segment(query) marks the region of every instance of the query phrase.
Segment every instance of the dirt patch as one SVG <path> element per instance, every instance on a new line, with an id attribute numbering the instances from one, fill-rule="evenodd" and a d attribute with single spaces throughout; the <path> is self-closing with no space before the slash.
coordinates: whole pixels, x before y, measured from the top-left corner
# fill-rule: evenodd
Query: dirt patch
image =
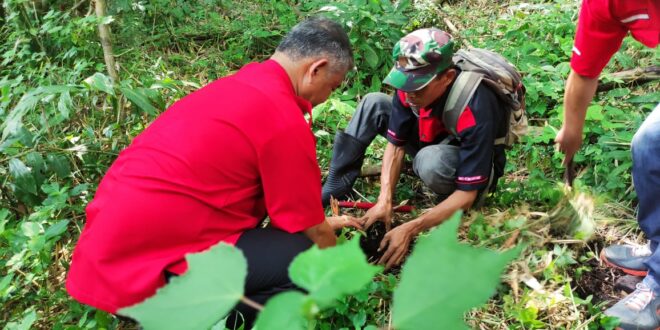
<path id="1" fill-rule="evenodd" d="M 625 293 L 615 288 L 616 281 L 621 278 L 627 275 L 621 271 L 604 265 L 594 259 L 590 259 L 585 265 L 591 267 L 591 271 L 587 271 L 578 276 L 574 273 L 573 277 L 574 279 L 572 285 L 575 289 L 575 294 L 584 299 L 590 295 L 593 296 L 592 302 L 595 304 L 604 303 L 605 308 L 613 305 L 625 295 Z"/>
<path id="2" fill-rule="evenodd" d="M 575 289 L 575 294 L 584 299 L 591 295 L 593 304 L 603 304 L 604 308 L 609 308 L 630 292 L 635 289 L 635 284 L 643 278 L 631 276 L 618 269 L 608 266 L 596 258 L 592 258 L 580 265 L 587 266 L 590 270 L 584 271 L 578 276 L 576 267 L 571 275 L 573 279 L 572 285 Z M 595 240 L 589 244 L 589 249 L 597 255 L 608 244 L 601 240 Z"/>
<path id="3" fill-rule="evenodd" d="M 384 223 L 380 221 L 377 221 L 368 228 L 365 236 L 360 237 L 360 246 L 366 255 L 369 262 L 377 262 L 385 251 L 379 252 L 378 249 L 383 238 L 386 232 Z"/>

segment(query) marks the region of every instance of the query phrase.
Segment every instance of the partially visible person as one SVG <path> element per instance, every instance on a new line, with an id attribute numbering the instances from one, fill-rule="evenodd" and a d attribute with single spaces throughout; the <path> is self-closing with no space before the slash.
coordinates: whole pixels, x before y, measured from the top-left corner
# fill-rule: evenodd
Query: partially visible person
<path id="1" fill-rule="evenodd" d="M 360 226 L 353 221 L 342 217 L 325 218 L 321 200 L 321 177 L 316 158 L 315 139 L 310 129 L 312 107 L 325 101 L 333 90 L 339 87 L 354 61 L 348 37 L 340 25 L 328 19 L 312 18 L 297 24 L 284 38 L 271 58 L 261 63 L 248 64 L 234 74 L 218 80 L 176 102 L 160 116 L 121 153 L 100 183 L 94 198 L 87 207 L 87 221 L 74 251 L 66 285 L 68 292 L 78 301 L 111 313 L 140 302 L 151 296 L 166 283 L 167 277 L 186 273 L 185 255 L 206 250 L 219 242 L 235 245 L 245 255 L 248 265 L 245 296 L 261 304 L 280 291 L 295 289 L 288 276 L 288 265 L 297 254 L 315 244 L 322 248 L 336 245 L 334 230 L 346 226 Z M 250 328 L 256 311 L 241 304 L 237 308 L 245 319 L 245 328 Z M 268 228 L 259 228 L 267 215 L 269 220 Z"/>
<path id="2" fill-rule="evenodd" d="M 571 71 L 566 84 L 564 99 L 565 111 L 563 125 L 555 138 L 559 148 L 565 155 L 564 163 L 570 162 L 582 143 L 582 135 L 587 109 L 593 98 L 597 88 L 599 75 L 614 53 L 620 48 L 623 38 L 630 32 L 635 39 L 648 47 L 656 48 L 660 39 L 660 0 L 583 0 L 579 18 L 571 62 Z M 633 179 L 639 202 L 637 215 L 639 224 L 649 240 L 649 244 L 641 247 L 618 245 L 608 247 L 602 251 L 601 257 L 606 263 L 630 274 L 645 276 L 635 291 L 606 311 L 606 315 L 617 317 L 621 320 L 620 329 L 656 329 L 660 327 L 660 298 L 660 251 L 657 247 L 660 239 L 660 105 L 658 105 L 645 120 L 632 140 Z"/>
<path id="3" fill-rule="evenodd" d="M 418 29 L 405 36 L 395 44 L 393 54 L 395 65 L 384 82 L 396 89 L 393 96 L 373 92 L 364 97 L 344 132 L 338 132 L 335 138 L 329 174 L 323 187 L 323 200 L 325 204 L 331 197 L 342 198 L 349 193 L 360 171 L 366 148 L 377 135 L 385 136 L 388 141 L 382 161 L 380 193 L 376 205 L 367 212 L 361 221 L 367 228 L 377 221 L 384 222 L 388 231 L 381 243 L 384 253 L 379 262 L 388 267 L 401 263 L 416 235 L 443 222 L 458 210 L 469 208 L 488 193 L 503 173 L 505 162 L 505 147 L 495 141 L 506 135 L 509 121 L 505 108 L 493 91 L 483 83 L 478 84 L 456 124 L 456 135 L 450 132 L 448 124 L 443 122 L 446 101 L 461 71 L 453 62 L 454 43 L 450 35 L 436 28 Z M 417 218 L 390 230 L 394 205 L 393 200 L 405 154 L 413 156 L 413 170 L 428 187 L 438 195 L 439 204 Z"/>

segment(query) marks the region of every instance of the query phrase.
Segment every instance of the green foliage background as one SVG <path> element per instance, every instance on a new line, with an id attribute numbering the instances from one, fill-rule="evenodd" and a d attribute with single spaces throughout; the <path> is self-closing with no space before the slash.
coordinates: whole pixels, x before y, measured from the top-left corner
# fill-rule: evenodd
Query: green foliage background
<path id="1" fill-rule="evenodd" d="M 572 288 L 573 279 L 590 270 L 576 263 L 595 259 L 593 250 L 550 243 L 531 224 L 534 217 L 520 209 L 546 213 L 564 196 L 556 184 L 561 172 L 561 157 L 554 152 L 552 140 L 560 125 L 561 102 L 579 4 L 570 0 L 491 3 L 477 0 L 456 2 L 352 0 L 332 2 L 319 1 L 165 0 L 141 1 L 118 0 L 109 3 L 108 17 L 97 19 L 90 1 L 56 0 L 3 0 L 0 9 L 0 270 L 0 318 L 8 329 L 25 329 L 34 326 L 57 329 L 112 328 L 126 325 L 106 314 L 79 304 L 68 297 L 63 286 L 73 246 L 84 225 L 84 210 L 104 172 L 123 148 L 169 105 L 204 84 L 239 69 L 243 64 L 268 58 L 285 32 L 303 17 L 314 14 L 331 16 L 345 26 L 356 51 L 356 67 L 344 86 L 314 112 L 320 166 L 326 169 L 335 131 L 346 126 L 358 99 L 368 92 L 382 90 L 381 80 L 390 68 L 392 43 L 406 32 L 424 26 L 446 27 L 443 17 L 460 27 L 459 39 L 503 53 L 523 72 L 533 133 L 510 153 L 506 179 L 499 182 L 499 191 L 482 211 L 484 217 L 470 217 L 461 237 L 475 244 L 499 248 L 516 229 L 528 246 L 518 262 L 537 271 L 548 286 Z M 585 145 L 576 160 L 582 172 L 576 184 L 597 194 L 603 210 L 601 228 L 621 228 L 622 233 L 635 233 L 634 217 L 635 195 L 631 185 L 629 144 L 636 129 L 660 98 L 657 82 L 636 87 L 624 86 L 598 94 L 587 119 Z M 322 312 L 317 327 L 323 329 L 349 328 L 388 323 L 389 301 L 397 279 L 395 275 L 380 275 L 359 293 L 341 298 L 342 305 Z M 554 327 L 548 311 L 528 307 L 529 289 L 518 298 L 507 288 L 501 288 L 488 306 L 467 316 L 472 324 L 508 324 L 514 328 Z M 659 51 L 646 49 L 628 37 L 605 73 L 659 63 Z M 107 77 L 96 26 L 102 20 L 110 24 L 120 79 L 115 85 Z M 396 199 L 408 200 L 422 208 L 432 205 L 415 178 L 404 176 Z M 577 321 L 563 326 L 608 321 L 596 318 L 600 309 L 586 297 L 575 297 Z M 370 180 L 360 180 L 356 188 L 373 201 L 379 188 Z M 384 144 L 380 139 L 368 151 L 368 163 L 378 163 Z M 503 218 L 492 217 L 505 209 Z M 612 238 L 600 236 L 601 242 Z"/>

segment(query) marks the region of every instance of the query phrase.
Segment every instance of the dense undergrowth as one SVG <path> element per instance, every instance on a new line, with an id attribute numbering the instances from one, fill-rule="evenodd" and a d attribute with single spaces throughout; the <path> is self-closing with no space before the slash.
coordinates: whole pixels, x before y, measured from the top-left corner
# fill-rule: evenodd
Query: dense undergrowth
<path id="1" fill-rule="evenodd" d="M 635 196 L 630 177 L 630 140 L 642 121 L 660 99 L 659 82 L 637 86 L 624 84 L 598 94 L 587 117 L 585 144 L 576 159 L 580 172 L 576 188 L 596 196 L 597 233 L 588 245 L 554 231 L 543 219 L 565 196 L 558 182 L 562 175 L 561 155 L 554 151 L 553 138 L 561 125 L 562 97 L 577 15 L 577 3 L 567 0 L 493 3 L 479 0 L 443 3 L 427 2 L 353 0 L 328 3 L 321 1 L 164 0 L 111 2 L 105 20 L 110 23 L 120 80 L 114 85 L 107 76 L 97 32 L 97 20 L 91 2 L 63 0 L 44 1 L 4 0 L 0 20 L 0 245 L 0 322 L 8 329 L 45 328 L 112 328 L 133 326 L 100 311 L 78 304 L 67 296 L 63 284 L 73 247 L 84 223 L 84 207 L 91 198 L 102 175 L 120 151 L 161 112 L 182 96 L 252 61 L 262 60 L 271 54 L 283 34 L 300 19 L 311 14 L 329 15 L 345 25 L 355 49 L 356 67 L 340 90 L 315 110 L 314 131 L 317 136 L 319 163 L 326 170 L 335 132 L 345 126 L 358 100 L 368 92 L 382 90 L 381 80 L 389 69 L 392 44 L 406 32 L 426 25 L 447 29 L 446 18 L 459 28 L 458 39 L 467 43 L 501 52 L 523 72 L 527 93 L 527 107 L 533 128 L 526 140 L 509 152 L 506 174 L 484 208 L 465 216 L 460 238 L 470 243 L 502 250 L 518 242 L 526 247 L 509 269 L 497 293 L 486 306 L 466 314 L 466 320 L 476 328 L 503 329 L 610 327 L 612 321 L 601 317 L 602 295 L 580 289 L 580 279 L 602 270 L 595 259 L 605 242 L 640 239 L 635 222 Z M 343 298 L 338 307 L 323 312 L 317 325 L 319 329 L 359 328 L 367 324 L 388 325 L 389 305 L 397 274 L 380 275 L 360 293 Z M 658 64 L 659 51 L 644 48 L 628 37 L 607 68 L 603 80 L 608 81 L 607 73 Z M 422 209 L 434 206 L 434 197 L 413 177 L 403 175 L 396 197 Z M 378 179 L 360 179 L 355 189 L 372 202 L 378 194 Z M 380 139 L 368 149 L 368 164 L 378 164 L 385 144 Z"/>

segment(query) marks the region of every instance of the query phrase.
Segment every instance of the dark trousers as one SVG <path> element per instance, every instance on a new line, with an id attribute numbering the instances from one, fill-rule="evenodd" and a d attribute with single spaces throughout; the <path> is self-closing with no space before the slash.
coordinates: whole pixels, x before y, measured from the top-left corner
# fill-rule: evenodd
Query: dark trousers
<path id="1" fill-rule="evenodd" d="M 273 228 L 257 228 L 243 233 L 236 244 L 237 248 L 241 250 L 247 261 L 247 273 L 244 296 L 249 299 L 263 305 L 273 296 L 281 292 L 292 290 L 301 290 L 292 283 L 288 275 L 288 268 L 293 259 L 300 253 L 308 249 L 313 245 L 312 241 L 301 233 L 292 234 Z M 243 324 L 245 329 L 251 329 L 255 320 L 257 313 L 255 309 L 240 302 L 230 314 L 225 326 L 230 329 L 237 329 Z"/>

